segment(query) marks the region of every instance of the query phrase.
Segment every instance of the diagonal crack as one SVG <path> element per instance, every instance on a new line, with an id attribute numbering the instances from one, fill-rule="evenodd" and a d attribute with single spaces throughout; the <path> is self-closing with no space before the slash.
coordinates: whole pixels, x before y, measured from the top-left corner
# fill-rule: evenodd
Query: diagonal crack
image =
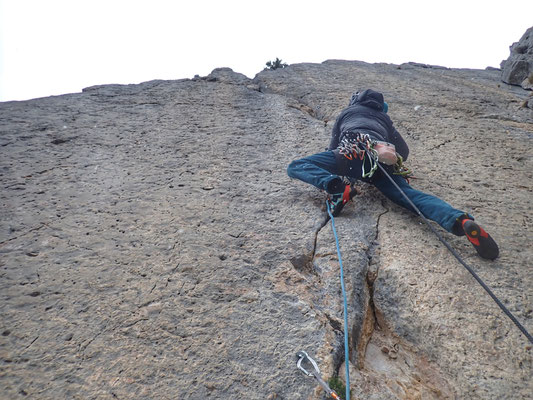
<path id="1" fill-rule="evenodd" d="M 290 261 L 294 268 L 300 272 L 304 271 L 311 272 L 314 270 L 313 265 L 315 258 L 316 251 L 318 238 L 319 233 L 329 220 L 325 215 L 321 220 L 318 221 L 313 232 L 312 237 L 310 249 L 302 254 L 292 257 Z"/>

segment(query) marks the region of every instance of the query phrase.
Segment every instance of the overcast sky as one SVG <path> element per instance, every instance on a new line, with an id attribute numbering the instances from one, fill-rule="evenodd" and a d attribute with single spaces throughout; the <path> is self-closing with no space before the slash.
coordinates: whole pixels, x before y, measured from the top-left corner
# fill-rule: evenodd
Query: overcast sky
<path id="1" fill-rule="evenodd" d="M 135 83 L 155 79 L 179 79 L 207 75 L 216 67 L 229 67 L 252 78 L 264 68 L 266 62 L 277 57 L 288 63 L 321 62 L 330 59 L 339 59 L 400 64 L 410 61 L 460 68 L 499 67 L 500 62 L 509 56 L 509 46 L 518 40 L 533 23 L 533 0 L 510 0 L 495 3 L 485 0 L 412 1 L 408 0 L 324 1 L 275 0 L 257 1 L 218 0 L 173 1 L 165 0 L 0 0 L 0 101 L 19 100 L 81 91 L 84 87 L 98 84 Z"/>

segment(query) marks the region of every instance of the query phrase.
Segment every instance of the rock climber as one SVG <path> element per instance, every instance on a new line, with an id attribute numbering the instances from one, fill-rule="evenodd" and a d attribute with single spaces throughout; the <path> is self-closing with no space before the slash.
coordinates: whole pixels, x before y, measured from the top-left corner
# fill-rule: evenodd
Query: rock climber
<path id="1" fill-rule="evenodd" d="M 330 210 L 333 216 L 338 216 L 345 204 L 356 194 L 356 190 L 343 177 L 350 181 L 359 180 L 372 184 L 393 202 L 413 212 L 416 212 L 401 193 L 377 166 L 377 161 L 381 164 L 395 182 L 425 217 L 438 223 L 441 227 L 457 236 L 466 236 L 481 258 L 494 260 L 499 254 L 498 246 L 489 234 L 476 223 L 471 215 L 455 208 L 435 196 L 413 189 L 402 174 L 403 164 L 409 154 L 408 146 L 393 124 L 387 113 L 388 107 L 382 94 L 371 89 L 353 94 L 347 107 L 339 114 L 333 127 L 331 139 L 328 150 L 291 162 L 287 170 L 288 176 L 301 180 L 327 192 Z"/>

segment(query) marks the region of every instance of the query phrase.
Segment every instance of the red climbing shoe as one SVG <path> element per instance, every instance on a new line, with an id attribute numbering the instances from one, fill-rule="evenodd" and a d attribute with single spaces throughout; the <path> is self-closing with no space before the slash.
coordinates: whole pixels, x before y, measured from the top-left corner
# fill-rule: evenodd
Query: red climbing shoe
<path id="1" fill-rule="evenodd" d="M 344 191 L 340 193 L 334 194 L 330 194 L 328 197 L 328 202 L 329 208 L 334 218 L 338 216 L 342 210 L 345 204 L 349 201 L 357 194 L 357 190 L 349 185 L 346 185 Z"/>
<path id="2" fill-rule="evenodd" d="M 499 254 L 499 249 L 496 243 L 488 233 L 484 230 L 476 223 L 470 219 L 464 219 L 462 222 L 462 226 L 466 235 L 468 239 L 472 244 L 476 250 L 480 257 L 487 259 L 493 260 L 497 258 Z"/>

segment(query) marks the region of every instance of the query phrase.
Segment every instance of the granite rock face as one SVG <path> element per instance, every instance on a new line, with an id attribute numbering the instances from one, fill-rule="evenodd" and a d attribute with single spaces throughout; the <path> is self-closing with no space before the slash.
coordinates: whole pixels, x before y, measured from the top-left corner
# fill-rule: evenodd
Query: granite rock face
<path id="1" fill-rule="evenodd" d="M 437 195 L 473 215 L 499 242 L 502 256 L 494 262 L 480 260 L 465 239 L 442 233 L 529 330 L 533 332 L 533 274 L 530 265 L 533 112 L 522 105 L 529 100 L 523 89 L 499 83 L 499 71 L 457 70 L 414 64 L 392 65 L 330 60 L 320 64 L 300 64 L 260 73 L 252 80 L 225 67 L 191 80 L 145 82 L 139 85 L 105 85 L 85 89 L 83 93 L 0 104 L 0 167 L 2 208 L 0 222 L 0 332 L 0 398 L 144 399 L 324 399 L 319 386 L 296 369 L 296 351 L 305 350 L 318 361 L 324 377 L 344 373 L 342 301 L 337 257 L 331 224 L 325 219 L 324 194 L 310 186 L 287 178 L 286 167 L 292 160 L 325 149 L 336 114 L 346 105 L 353 91 L 369 87 L 384 93 L 392 120 L 411 148 L 410 165 L 415 171 L 414 186 Z M 390 203 L 375 188 L 359 183 L 360 193 L 335 221 L 341 247 L 349 302 L 350 363 L 353 394 L 355 399 L 486 399 L 527 398 L 533 393 L 531 345 L 416 216 Z"/>
<path id="2" fill-rule="evenodd" d="M 527 30 L 519 41 L 510 46 L 510 54 L 509 58 L 501 62 L 502 75 L 502 79 L 505 83 L 522 86 L 525 89 L 533 90 L 533 26 Z"/>

